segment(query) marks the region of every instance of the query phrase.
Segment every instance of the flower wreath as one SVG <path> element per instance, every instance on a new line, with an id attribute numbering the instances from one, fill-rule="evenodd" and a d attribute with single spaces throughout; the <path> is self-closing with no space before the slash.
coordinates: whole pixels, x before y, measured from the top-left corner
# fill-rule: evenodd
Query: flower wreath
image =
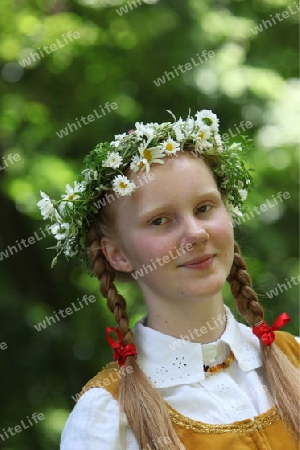
<path id="1" fill-rule="evenodd" d="M 151 164 L 164 164 L 164 158 L 173 155 L 182 150 L 191 150 L 194 156 L 204 155 L 209 162 L 217 181 L 218 186 L 227 199 L 233 214 L 242 215 L 243 203 L 253 182 L 249 170 L 245 166 L 241 154 L 248 146 L 249 140 L 244 137 L 245 145 L 234 143 L 228 146 L 223 143 L 219 131 L 219 119 L 211 110 L 200 110 L 195 115 L 195 119 L 189 114 L 186 120 L 178 119 L 169 111 L 174 119 L 174 123 L 169 122 L 161 123 L 136 123 L 134 129 L 120 135 L 116 135 L 114 141 L 101 143 L 84 158 L 85 168 L 81 173 L 79 181 L 74 181 L 74 188 L 67 184 L 65 193 L 60 200 L 55 201 L 50 199 L 48 195 L 41 191 L 42 200 L 37 203 L 44 219 L 49 219 L 53 223 L 49 228 L 57 241 L 56 246 L 57 254 L 52 262 L 52 267 L 56 264 L 58 256 L 62 253 L 68 258 L 75 256 L 86 262 L 88 254 L 86 236 L 90 224 L 97 219 L 99 209 L 96 202 L 108 191 L 114 191 L 116 197 L 130 195 L 135 191 L 136 185 L 123 173 L 129 168 L 134 172 L 141 170 L 149 173 Z"/>

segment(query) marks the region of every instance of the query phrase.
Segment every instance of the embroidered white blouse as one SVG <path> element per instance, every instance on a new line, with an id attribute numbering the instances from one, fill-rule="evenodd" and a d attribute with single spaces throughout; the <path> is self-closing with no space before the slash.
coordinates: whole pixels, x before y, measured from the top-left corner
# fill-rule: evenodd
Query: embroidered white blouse
<path id="1" fill-rule="evenodd" d="M 225 304 L 226 316 L 226 329 L 217 341 L 206 344 L 193 343 L 187 340 L 175 338 L 144 326 L 145 317 L 136 323 L 133 329 L 138 355 L 138 362 L 141 368 L 158 390 L 167 403 L 180 413 L 194 420 L 212 424 L 225 424 L 253 417 L 270 409 L 275 404 L 269 393 L 269 386 L 263 375 L 259 341 L 250 328 L 236 321 L 229 308 Z M 119 419 L 119 403 L 103 388 L 91 388 L 81 397 L 66 422 L 62 435 L 60 450 L 121 450 L 121 445 L 118 429 Z M 203 364 L 211 366 L 223 362 L 228 356 L 232 349 L 235 359 L 227 369 L 214 373 L 203 372 Z M 133 450 L 140 450 L 131 428 L 127 427 L 126 448 Z"/>

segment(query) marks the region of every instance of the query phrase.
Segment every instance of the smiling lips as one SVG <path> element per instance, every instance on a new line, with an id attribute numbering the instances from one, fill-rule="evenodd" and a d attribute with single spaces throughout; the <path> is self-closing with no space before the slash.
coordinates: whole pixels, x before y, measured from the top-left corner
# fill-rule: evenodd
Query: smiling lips
<path id="1" fill-rule="evenodd" d="M 190 269 L 205 269 L 209 267 L 212 263 L 215 255 L 211 254 L 207 255 L 203 255 L 202 257 L 198 257 L 188 261 L 178 267 L 182 267 Z"/>

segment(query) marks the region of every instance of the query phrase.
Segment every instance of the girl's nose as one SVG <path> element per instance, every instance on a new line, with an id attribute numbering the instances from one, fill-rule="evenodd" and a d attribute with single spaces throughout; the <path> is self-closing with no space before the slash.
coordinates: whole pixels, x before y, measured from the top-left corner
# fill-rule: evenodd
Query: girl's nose
<path id="1" fill-rule="evenodd" d="M 186 245 L 191 244 L 195 246 L 202 244 L 208 240 L 209 236 L 208 232 L 202 221 L 194 217 L 193 218 L 189 218 L 184 221 L 182 235 L 182 244 Z"/>

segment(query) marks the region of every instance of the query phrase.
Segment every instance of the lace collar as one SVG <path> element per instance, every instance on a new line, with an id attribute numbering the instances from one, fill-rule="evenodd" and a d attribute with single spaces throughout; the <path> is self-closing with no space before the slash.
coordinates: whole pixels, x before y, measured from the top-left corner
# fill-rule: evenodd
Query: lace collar
<path id="1" fill-rule="evenodd" d="M 212 365 L 220 363 L 228 357 L 230 350 L 232 350 L 235 356 L 236 361 L 242 371 L 248 371 L 262 367 L 262 361 L 259 340 L 253 334 L 251 328 L 241 323 L 237 322 L 230 310 L 225 304 L 226 316 L 226 327 L 220 338 L 216 341 L 206 344 L 195 343 L 184 339 L 179 339 L 174 337 L 157 331 L 144 325 L 146 317 L 138 321 L 133 328 L 138 354 L 138 363 L 144 372 L 157 388 L 164 388 L 173 386 L 198 382 L 204 380 L 207 376 L 203 369 L 203 365 Z"/>

